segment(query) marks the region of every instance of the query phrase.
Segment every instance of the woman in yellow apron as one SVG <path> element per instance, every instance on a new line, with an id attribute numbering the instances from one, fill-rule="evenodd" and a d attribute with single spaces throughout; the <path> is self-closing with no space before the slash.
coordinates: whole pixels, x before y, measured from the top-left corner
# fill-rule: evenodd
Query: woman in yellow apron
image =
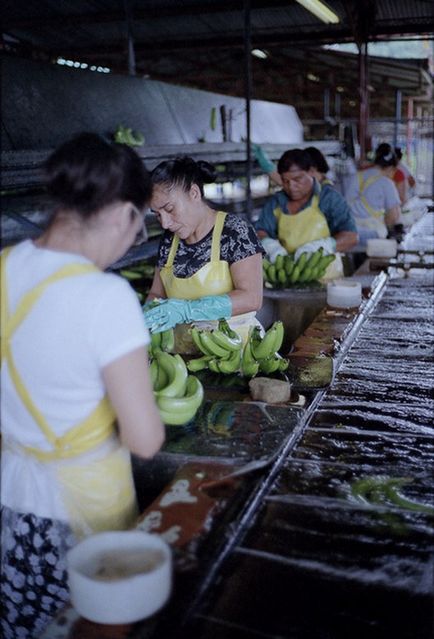
<path id="1" fill-rule="evenodd" d="M 204 184 L 215 180 L 214 168 L 206 162 L 196 162 L 188 157 L 181 157 L 159 164 L 152 172 L 153 191 L 151 206 L 165 231 L 160 244 L 157 266 L 148 301 L 158 298 L 163 300 L 159 305 L 151 308 L 145 306 L 144 320 L 152 332 L 159 332 L 177 326 L 175 347 L 178 352 L 193 352 L 194 348 L 188 330 L 190 324 L 200 322 L 207 327 L 215 325 L 220 318 L 229 319 L 229 324 L 243 336 L 247 337 L 249 327 L 256 323 L 255 312 L 262 307 L 262 248 L 253 227 L 238 215 L 231 215 L 213 210 L 204 199 Z"/>
<path id="2" fill-rule="evenodd" d="M 136 521 L 137 507 L 131 466 L 130 451 L 147 458 L 159 450 L 165 435 L 155 403 L 147 367 L 146 345 L 149 341 L 138 298 L 124 279 L 102 271 L 124 254 L 144 225 L 142 211 L 149 199 L 151 189 L 149 177 L 136 153 L 127 147 L 113 145 L 92 134 L 84 134 L 62 145 L 47 161 L 48 188 L 58 206 L 50 226 L 36 241 L 25 240 L 1 253 L 2 465 L 2 637 L 37 637 L 59 607 L 67 600 L 65 552 L 76 539 L 97 531 L 128 528 Z"/>
<path id="3" fill-rule="evenodd" d="M 401 215 L 401 205 L 398 191 L 393 181 L 393 177 L 397 163 L 397 159 L 393 148 L 388 143 L 381 143 L 375 151 L 374 165 L 359 171 L 350 185 L 346 193 L 346 197 L 353 211 L 359 235 L 360 250 L 365 249 L 367 240 L 371 238 L 386 238 L 390 229 L 399 222 Z"/>
<path id="4" fill-rule="evenodd" d="M 331 188 L 321 186 L 309 172 L 312 165 L 311 157 L 304 149 L 293 149 L 284 153 L 277 165 L 283 188 L 267 201 L 255 226 L 269 259 L 274 262 L 278 254 L 295 253 L 296 260 L 302 252 L 313 252 L 322 247 L 325 254 L 332 253 L 345 252 L 355 245 L 357 241 L 356 227 L 350 207 L 339 193 Z M 339 256 L 330 266 L 326 273 L 326 280 L 343 275 L 342 261 Z"/>

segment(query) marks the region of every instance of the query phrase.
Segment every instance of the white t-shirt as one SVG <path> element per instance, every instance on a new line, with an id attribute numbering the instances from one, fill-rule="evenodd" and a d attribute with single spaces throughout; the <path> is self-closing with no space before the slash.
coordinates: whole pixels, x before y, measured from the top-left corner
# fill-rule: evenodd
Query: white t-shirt
<path id="1" fill-rule="evenodd" d="M 137 296 L 128 283 L 116 274 L 97 272 L 65 278 L 49 286 L 33 307 L 12 338 L 11 345 L 14 362 L 33 401 L 55 433 L 60 436 L 84 419 L 93 411 L 105 394 L 101 373 L 103 367 L 129 352 L 149 343 L 149 335 Z M 64 518 L 64 510 L 53 488 L 50 464 L 42 464 L 33 458 L 10 450 L 8 445 L 10 441 L 47 450 L 51 448 L 44 435 L 19 398 L 9 375 L 7 364 L 3 362 L 1 373 L 1 425 L 3 442 L 2 461 L 2 503 L 21 512 L 32 512 L 39 516 Z M 71 263 L 91 263 L 82 256 L 38 248 L 29 239 L 15 246 L 7 258 L 6 267 L 9 312 L 13 312 L 23 295 L 60 268 Z"/>
<path id="2" fill-rule="evenodd" d="M 400 198 L 396 187 L 392 180 L 386 176 L 384 176 L 378 168 L 372 167 L 362 171 L 363 181 L 365 184 L 375 176 L 377 179 L 369 184 L 363 191 L 363 195 L 371 208 L 376 211 L 387 211 L 393 207 L 400 204 Z M 350 205 L 354 215 L 360 238 L 361 239 L 369 237 L 387 237 L 387 228 L 384 222 L 384 218 L 374 220 L 370 212 L 364 205 L 359 196 L 359 187 L 358 174 L 356 174 L 349 183 L 345 194 L 345 198 Z"/>

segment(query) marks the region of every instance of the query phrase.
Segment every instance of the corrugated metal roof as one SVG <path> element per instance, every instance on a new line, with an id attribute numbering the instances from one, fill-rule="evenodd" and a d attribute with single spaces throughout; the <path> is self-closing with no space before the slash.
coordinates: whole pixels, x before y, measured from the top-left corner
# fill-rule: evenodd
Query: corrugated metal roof
<path id="1" fill-rule="evenodd" d="M 341 18 L 339 25 L 325 25 L 294 0 L 250 0 L 252 46 L 266 49 L 272 54 L 268 60 L 253 60 L 253 97 L 296 104 L 296 98 L 307 106 L 310 100 L 321 102 L 324 88 L 340 85 L 355 98 L 358 73 L 356 57 L 349 55 L 345 57 L 334 52 L 323 53 L 320 48 L 322 43 L 360 39 L 367 31 L 373 40 L 384 34 L 417 34 L 434 32 L 434 2 L 425 0 L 326 0 L 328 4 Z M 130 0 L 137 74 L 156 79 L 237 95 L 244 94 L 244 25 L 243 0 Z M 59 56 L 84 63 L 109 67 L 115 72 L 126 73 L 128 69 L 127 23 L 123 3 L 115 0 L 7 0 L 3 2 L 3 48 L 18 55 L 54 61 Z M 371 62 L 371 82 L 375 89 L 372 99 L 384 104 L 384 94 L 389 91 L 388 108 L 390 113 L 396 87 L 408 93 L 424 90 L 418 65 L 401 62 L 398 74 L 394 74 L 394 62 L 384 61 L 384 71 Z M 319 77 L 318 81 L 306 81 L 307 72 Z M 343 108 L 350 102 L 343 100 Z"/>

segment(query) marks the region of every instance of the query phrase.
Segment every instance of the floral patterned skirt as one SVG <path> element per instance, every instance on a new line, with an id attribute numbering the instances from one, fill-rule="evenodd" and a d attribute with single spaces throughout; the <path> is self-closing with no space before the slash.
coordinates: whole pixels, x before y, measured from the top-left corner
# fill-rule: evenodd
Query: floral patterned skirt
<path id="1" fill-rule="evenodd" d="M 68 549 L 74 545 L 75 540 L 68 525 L 64 522 L 38 517 L 31 514 L 18 513 L 6 507 L 1 508 L 1 598 L 2 602 L 1 625 L 1 636 L 5 639 L 33 639 L 39 636 L 55 614 L 68 600 L 66 563 L 65 556 Z"/>

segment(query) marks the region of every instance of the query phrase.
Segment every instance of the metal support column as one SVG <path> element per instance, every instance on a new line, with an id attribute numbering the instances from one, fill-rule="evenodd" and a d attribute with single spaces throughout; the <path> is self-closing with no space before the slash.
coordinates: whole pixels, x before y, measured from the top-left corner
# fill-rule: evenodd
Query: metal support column
<path id="1" fill-rule="evenodd" d="M 401 120 L 402 114 L 402 92 L 399 88 L 395 92 L 395 111 L 394 134 L 394 147 L 398 147 L 399 124 Z"/>
<path id="2" fill-rule="evenodd" d="M 244 42 L 245 64 L 245 87 L 246 121 L 246 200 L 247 216 L 250 221 L 252 214 L 251 178 L 252 172 L 251 141 L 251 104 L 252 82 L 251 53 L 251 11 L 250 0 L 244 0 Z"/>
<path id="3" fill-rule="evenodd" d="M 369 107 L 368 100 L 368 44 L 366 41 L 359 44 L 359 97 L 360 101 L 359 116 L 359 127 L 360 149 L 360 159 L 362 162 L 366 159 L 368 128 Z"/>
<path id="4" fill-rule="evenodd" d="M 133 21 L 132 16 L 131 4 L 130 0 L 124 0 L 124 7 L 126 19 L 127 31 L 128 62 L 128 71 L 129 75 L 134 76 L 136 75 L 136 66 L 134 44 L 133 34 L 132 29 L 132 25 Z"/>

